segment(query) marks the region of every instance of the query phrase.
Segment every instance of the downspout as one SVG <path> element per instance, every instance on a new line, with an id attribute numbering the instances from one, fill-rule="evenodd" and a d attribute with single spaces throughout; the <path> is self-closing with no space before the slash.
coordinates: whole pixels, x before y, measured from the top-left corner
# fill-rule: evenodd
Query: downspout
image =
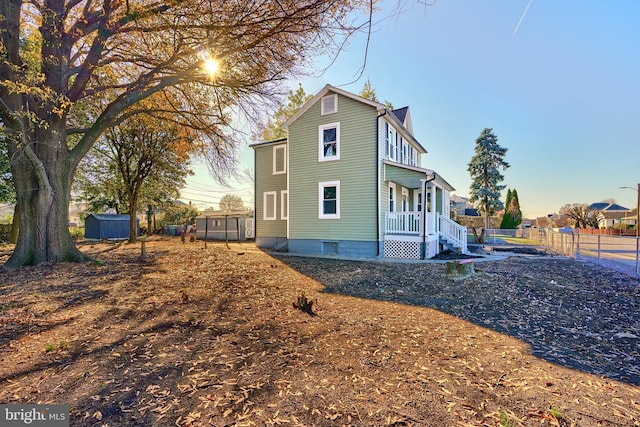
<path id="1" fill-rule="evenodd" d="M 423 254 L 422 258 L 426 260 L 426 230 L 427 226 L 426 222 L 427 218 L 427 196 L 426 192 L 428 183 L 433 181 L 437 178 L 437 174 L 434 172 L 432 178 L 424 181 L 423 192 L 423 201 L 422 199 L 423 205 L 422 209 L 423 215 L 422 228 L 423 240 L 422 244 L 423 250 Z M 432 200 L 432 206 L 435 200 Z"/>
<path id="2" fill-rule="evenodd" d="M 257 191 L 257 181 L 256 177 L 257 161 L 257 153 L 255 148 L 253 148 L 254 154 L 254 206 L 253 204 L 254 210 L 253 208 L 254 214 L 253 212 L 254 218 L 254 243 L 256 243 L 257 239 L 257 222 L 258 224 L 257 215 L 257 196 L 258 198 Z"/>
<path id="3" fill-rule="evenodd" d="M 381 256 L 380 255 L 380 164 L 379 160 L 380 156 L 379 140 L 379 119 L 383 116 L 387 114 L 387 108 L 385 108 L 383 112 L 376 117 L 376 192 L 377 196 L 376 211 L 376 235 L 377 257 Z"/>

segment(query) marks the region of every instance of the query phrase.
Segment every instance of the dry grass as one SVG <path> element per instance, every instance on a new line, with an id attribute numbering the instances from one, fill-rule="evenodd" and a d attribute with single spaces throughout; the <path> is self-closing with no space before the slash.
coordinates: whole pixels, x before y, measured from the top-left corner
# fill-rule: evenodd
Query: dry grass
<path id="1" fill-rule="evenodd" d="M 71 407 L 71 425 L 150 426 L 247 426 L 254 425 L 331 426 L 342 425 L 365 426 L 627 426 L 640 425 L 640 390 L 637 386 L 570 369 L 533 356 L 529 346 L 520 340 L 430 308 L 324 292 L 322 283 L 248 244 L 212 244 L 204 251 L 201 243 L 184 245 L 176 240 L 147 242 L 148 257 L 140 258 L 140 247 L 123 245 L 104 252 L 108 245 L 82 245 L 84 250 L 99 257 L 100 263 L 48 265 L 10 270 L 0 275 L 0 401 L 4 403 L 68 403 Z M 302 292 L 313 305 L 314 317 L 293 307 Z M 443 287 L 450 283 L 442 265 L 429 265 L 434 277 L 441 277 Z M 9 255 L 6 247 L 0 259 Z"/>

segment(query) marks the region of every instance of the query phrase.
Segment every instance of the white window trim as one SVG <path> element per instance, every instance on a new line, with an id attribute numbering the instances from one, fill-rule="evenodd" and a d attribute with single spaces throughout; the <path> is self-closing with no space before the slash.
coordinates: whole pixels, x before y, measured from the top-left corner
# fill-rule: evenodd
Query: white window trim
<path id="1" fill-rule="evenodd" d="M 396 184 L 392 182 L 389 182 L 389 189 L 392 189 L 393 189 L 393 192 L 389 190 L 388 195 L 387 211 L 391 213 L 393 212 L 397 212 L 397 197 Z M 390 209 L 392 200 L 393 202 L 393 210 Z M 392 196 L 393 193 L 393 197 Z"/>
<path id="2" fill-rule="evenodd" d="M 329 181 L 327 182 L 319 182 L 318 190 L 319 210 L 319 219 L 340 219 L 340 181 Z M 323 191 L 325 187 L 336 187 L 336 214 L 324 214 L 324 191 Z"/>
<path id="3" fill-rule="evenodd" d="M 273 175 L 284 174 L 287 172 L 286 146 L 284 145 L 279 145 L 277 146 L 273 146 Z M 282 157 L 283 155 L 283 170 L 277 170 L 277 153 L 278 149 L 283 151 Z"/>
<path id="4" fill-rule="evenodd" d="M 396 146 L 397 133 L 394 127 L 390 125 L 389 126 L 387 140 L 389 155 L 389 159 L 393 161 L 396 161 L 396 150 L 395 146 Z"/>
<path id="5" fill-rule="evenodd" d="M 409 191 L 406 187 L 401 187 L 401 195 L 402 193 L 401 200 L 401 211 L 404 212 L 410 210 L 409 199 Z M 406 204 L 405 206 L 405 202 L 406 200 Z"/>
<path id="6" fill-rule="evenodd" d="M 420 189 L 415 189 L 413 192 L 413 211 L 421 211 L 422 205 L 419 200 L 422 196 L 422 190 Z"/>
<path id="7" fill-rule="evenodd" d="M 326 115 L 336 113 L 338 112 L 338 99 L 337 94 L 331 94 L 333 95 L 329 95 L 322 97 L 320 102 L 321 104 L 321 115 Z M 333 102 L 334 110 L 330 111 L 326 111 L 325 108 L 325 104 L 324 100 L 329 98 L 333 98 Z"/>
<path id="8" fill-rule="evenodd" d="M 281 190 L 281 201 L 280 205 L 281 209 L 281 219 L 284 220 L 288 220 L 288 210 L 289 212 L 288 205 L 288 190 Z"/>
<path id="9" fill-rule="evenodd" d="M 275 191 L 263 192 L 263 220 L 277 220 L 276 214 L 277 215 L 276 211 L 277 203 L 276 205 L 277 199 L 277 192 Z M 272 212 L 268 212 L 267 209 L 269 205 L 268 200 L 269 197 L 273 197 L 273 201 L 272 205 L 273 207 Z M 271 215 L 268 214 L 271 213 Z"/>
<path id="10" fill-rule="evenodd" d="M 330 123 L 319 126 L 318 131 L 318 162 L 340 160 L 340 122 L 333 122 L 335 123 Z M 326 129 L 330 129 L 332 128 L 336 128 L 336 156 L 326 157 L 324 155 L 324 148 L 323 131 Z"/>

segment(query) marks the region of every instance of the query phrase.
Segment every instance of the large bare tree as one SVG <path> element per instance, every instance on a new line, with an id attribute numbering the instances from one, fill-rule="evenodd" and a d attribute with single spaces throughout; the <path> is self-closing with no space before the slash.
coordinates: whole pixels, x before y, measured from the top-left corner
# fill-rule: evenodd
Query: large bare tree
<path id="1" fill-rule="evenodd" d="M 78 164 L 101 134 L 130 117 L 145 111 L 138 104 L 153 95 L 164 97 L 169 107 L 154 113 L 200 132 L 203 139 L 203 151 L 208 153 L 211 172 L 219 173 L 226 167 L 235 147 L 228 132 L 233 106 L 245 112 L 255 104 L 243 103 L 274 92 L 273 87 L 296 71 L 306 58 L 338 48 L 342 39 L 356 29 L 351 23 L 354 10 L 371 7 L 372 2 L 361 0 L 165 0 L 1 0 L 0 5 L 0 118 L 7 131 L 7 143 L 20 218 L 20 230 L 15 250 L 6 265 L 11 266 L 84 259 L 72 240 L 68 230 L 68 207 L 73 174 Z M 207 72 L 216 60 L 219 66 L 216 75 Z"/>
<path id="2" fill-rule="evenodd" d="M 561 207 L 559 211 L 560 214 L 565 216 L 574 221 L 574 226 L 577 228 L 599 228 L 598 219 L 598 214 L 601 212 L 597 209 L 591 209 L 588 204 L 580 203 L 574 203 L 572 204 L 566 204 Z"/>

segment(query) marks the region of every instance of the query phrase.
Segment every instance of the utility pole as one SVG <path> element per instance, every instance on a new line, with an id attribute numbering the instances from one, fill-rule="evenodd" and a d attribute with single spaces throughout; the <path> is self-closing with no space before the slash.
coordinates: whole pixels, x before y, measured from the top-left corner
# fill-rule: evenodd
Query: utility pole
<path id="1" fill-rule="evenodd" d="M 636 216 L 636 238 L 640 238 L 640 183 L 638 183 L 637 186 L 637 200 L 636 211 L 637 209 Z"/>

